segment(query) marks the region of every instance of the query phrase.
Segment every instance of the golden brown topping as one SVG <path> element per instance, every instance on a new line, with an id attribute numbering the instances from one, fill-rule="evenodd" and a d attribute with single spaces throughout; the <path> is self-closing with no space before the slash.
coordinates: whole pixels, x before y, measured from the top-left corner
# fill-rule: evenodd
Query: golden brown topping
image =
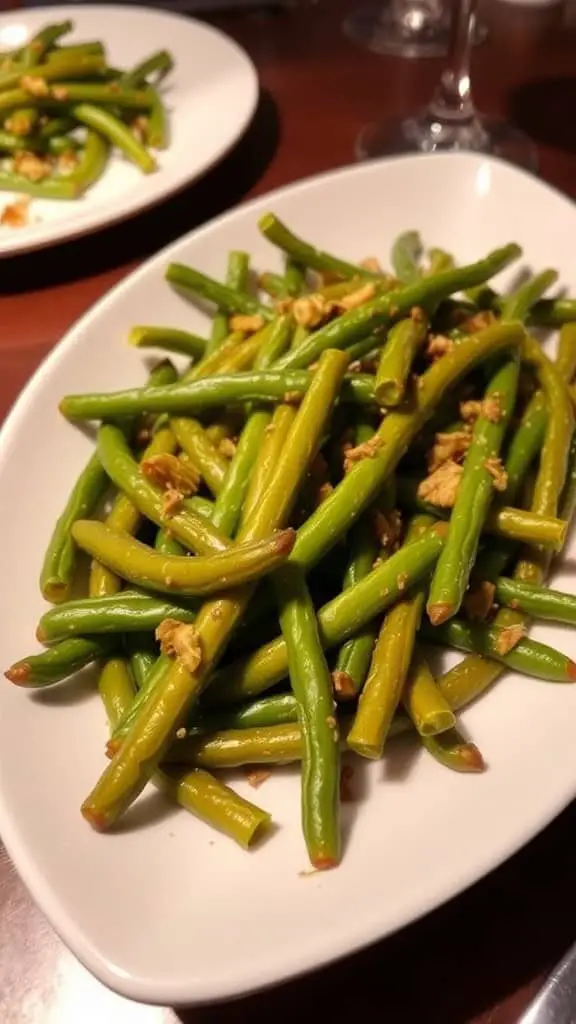
<path id="1" fill-rule="evenodd" d="M 372 299 L 375 295 L 376 291 L 374 283 L 368 282 L 357 290 L 343 297 L 337 301 L 337 305 L 340 310 L 347 311 L 356 308 Z"/>
<path id="2" fill-rule="evenodd" d="M 168 487 L 164 493 L 162 501 L 162 512 L 164 516 L 169 517 L 179 510 L 184 499 L 184 494 L 179 490 Z"/>
<path id="3" fill-rule="evenodd" d="M 142 143 L 146 141 L 148 126 L 148 118 L 141 114 L 133 120 L 130 126 L 132 132 L 136 139 Z"/>
<path id="4" fill-rule="evenodd" d="M 482 406 L 482 402 L 477 400 L 468 400 L 460 403 L 460 414 L 463 420 L 467 423 L 473 423 L 481 414 Z"/>
<path id="5" fill-rule="evenodd" d="M 422 323 L 426 320 L 426 316 L 425 311 L 420 307 L 416 306 L 411 308 L 410 313 L 410 317 L 414 322 L 418 323 Z"/>
<path id="6" fill-rule="evenodd" d="M 292 312 L 297 324 L 301 326 L 314 328 L 325 322 L 333 316 L 337 309 L 334 303 L 328 300 L 318 292 L 295 300 L 292 305 Z"/>
<path id="7" fill-rule="evenodd" d="M 406 587 L 409 580 L 409 575 L 406 573 L 402 573 L 397 576 L 396 583 L 399 591 L 403 591 Z"/>
<path id="8" fill-rule="evenodd" d="M 339 670 L 334 670 L 332 673 L 332 680 L 335 693 L 342 699 L 349 699 L 354 697 L 356 693 L 353 681 L 349 674 L 347 672 Z"/>
<path id="9" fill-rule="evenodd" d="M 246 777 L 250 786 L 254 788 L 259 788 L 271 776 L 271 772 L 269 769 L 255 768 L 247 769 Z"/>
<path id="10" fill-rule="evenodd" d="M 463 470 L 463 467 L 450 458 L 444 462 L 419 484 L 418 491 L 418 497 L 439 507 L 451 508 L 454 504 Z"/>
<path id="11" fill-rule="evenodd" d="M 71 148 L 58 156 L 58 170 L 60 174 L 65 175 L 71 173 L 76 168 L 78 161 L 76 154 Z"/>
<path id="12" fill-rule="evenodd" d="M 25 111 L 14 111 L 12 115 L 5 120 L 5 125 L 6 131 L 18 136 L 25 136 L 30 133 L 32 125 L 30 115 Z"/>
<path id="13" fill-rule="evenodd" d="M 332 485 L 327 481 L 320 485 L 317 491 L 317 503 L 322 504 L 332 493 L 334 489 Z"/>
<path id="14" fill-rule="evenodd" d="M 381 546 L 388 551 L 392 551 L 395 547 L 401 535 L 402 525 L 401 513 L 397 510 L 393 510 L 386 515 L 379 510 L 375 510 L 373 517 L 373 522 L 376 535 Z"/>
<path id="15" fill-rule="evenodd" d="M 485 580 L 473 586 L 471 590 L 467 593 L 464 599 L 464 605 L 469 617 L 473 620 L 477 620 L 481 621 L 487 618 L 493 606 L 495 591 L 495 585 L 489 581 Z"/>
<path id="16" fill-rule="evenodd" d="M 15 154 L 13 160 L 13 166 L 15 171 L 33 182 L 39 182 L 50 174 L 51 169 L 51 165 L 50 161 L 37 155 L 27 151 L 22 151 Z"/>
<path id="17" fill-rule="evenodd" d="M 51 93 L 56 100 L 64 102 L 68 99 L 69 93 L 67 87 L 57 85 L 52 88 Z"/>
<path id="18" fill-rule="evenodd" d="M 480 331 L 494 323 L 496 318 L 491 311 L 481 311 L 463 321 L 465 330 L 472 332 Z"/>
<path id="19" fill-rule="evenodd" d="M 516 624 L 502 628 L 499 632 L 495 645 L 496 650 L 501 656 L 505 655 L 516 646 L 525 635 L 525 630 L 523 624 Z"/>
<path id="20" fill-rule="evenodd" d="M 372 257 L 367 257 L 360 261 L 360 266 L 364 269 L 372 273 L 384 275 L 383 269 L 381 265 L 376 257 L 370 256 Z"/>
<path id="21" fill-rule="evenodd" d="M 202 652 L 200 636 L 193 625 L 183 623 L 173 618 L 167 618 L 160 623 L 156 630 L 156 638 L 159 642 L 162 653 L 180 659 L 189 672 L 194 672 L 202 662 Z"/>
<path id="22" fill-rule="evenodd" d="M 302 397 L 301 392 L 295 391 L 288 391 L 283 396 L 283 402 L 286 404 L 300 404 Z"/>
<path id="23" fill-rule="evenodd" d="M 294 300 L 289 297 L 277 299 L 274 305 L 276 310 L 278 314 L 283 314 L 289 312 L 292 308 Z"/>
<path id="24" fill-rule="evenodd" d="M 186 496 L 194 495 L 199 487 L 200 477 L 194 466 L 189 462 L 185 462 L 173 454 L 163 453 L 148 457 L 142 461 L 141 466 L 144 475 L 158 486 L 168 490 L 175 490 Z"/>
<path id="25" fill-rule="evenodd" d="M 454 341 L 451 339 L 443 335 L 432 335 L 429 339 L 426 349 L 426 355 L 434 361 L 452 351 L 454 347 Z"/>
<path id="26" fill-rule="evenodd" d="M 471 439 L 471 433 L 467 430 L 463 430 L 445 433 L 441 432 L 436 434 L 434 444 L 428 456 L 428 469 L 430 473 L 438 468 L 441 464 L 450 459 L 457 462 L 461 462 L 469 447 Z"/>
<path id="27" fill-rule="evenodd" d="M 225 457 L 230 459 L 233 458 L 236 452 L 236 445 L 232 438 L 226 437 L 221 439 L 219 443 L 218 448 L 219 452 Z"/>
<path id="28" fill-rule="evenodd" d="M 250 315 L 240 314 L 234 314 L 229 319 L 229 329 L 234 332 L 237 331 L 248 333 L 254 333 L 262 328 L 265 323 L 263 316 L 259 314 Z"/>
<path id="29" fill-rule="evenodd" d="M 19 228 L 27 226 L 29 222 L 29 211 L 30 197 L 26 196 L 22 196 L 11 203 L 5 206 L 0 215 L 0 225 L 13 228 Z"/>
<path id="30" fill-rule="evenodd" d="M 348 368 L 348 372 L 354 373 L 357 372 L 361 372 L 362 368 L 362 364 L 361 360 L 355 360 L 349 364 Z"/>
<path id="31" fill-rule="evenodd" d="M 31 75 L 26 75 L 21 78 L 19 83 L 21 88 L 32 96 L 39 97 L 46 97 L 50 91 L 44 78 Z"/>
<path id="32" fill-rule="evenodd" d="M 344 471 L 347 472 L 352 468 L 353 464 L 366 458 L 372 458 L 376 456 L 382 445 L 382 441 L 376 433 L 371 439 L 355 447 L 350 447 L 345 450 Z"/>
<path id="33" fill-rule="evenodd" d="M 494 488 L 499 491 L 504 491 L 507 485 L 508 477 L 507 473 L 499 457 L 490 457 L 484 461 L 484 468 L 489 472 L 493 479 Z"/>

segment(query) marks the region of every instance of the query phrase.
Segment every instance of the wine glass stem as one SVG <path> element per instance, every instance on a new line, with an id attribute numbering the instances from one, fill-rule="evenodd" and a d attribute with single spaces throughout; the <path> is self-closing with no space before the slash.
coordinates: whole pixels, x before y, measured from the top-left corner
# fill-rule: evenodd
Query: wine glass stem
<path id="1" fill-rule="evenodd" d="M 452 12 L 451 37 L 449 51 L 448 66 L 442 74 L 439 86 L 430 106 L 430 113 L 440 121 L 464 124 L 477 120 L 471 92 L 470 63 L 475 15 L 477 0 L 451 0 Z"/>

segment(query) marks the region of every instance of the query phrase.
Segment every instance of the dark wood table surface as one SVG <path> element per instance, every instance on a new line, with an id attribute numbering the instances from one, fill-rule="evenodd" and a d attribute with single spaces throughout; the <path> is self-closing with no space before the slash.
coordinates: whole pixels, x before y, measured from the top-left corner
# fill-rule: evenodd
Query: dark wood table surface
<path id="1" fill-rule="evenodd" d="M 357 1015 L 402 1024 L 511 1024 L 517 1020 L 545 975 L 576 936 L 576 807 L 574 803 L 558 820 L 511 861 L 462 896 L 396 936 L 334 966 L 268 992 L 232 1004 L 188 1010 L 144 1007 L 115 996 L 90 976 L 67 951 L 34 905 L 0 847 L 0 1021 L 4 1024 L 231 1024 L 241 1021 L 294 1020 L 306 1009 L 337 1024 Z M 87 308 L 142 260 L 172 239 L 238 202 L 309 174 L 351 162 L 355 136 L 363 123 L 392 114 L 409 112 L 426 101 L 440 72 L 441 60 L 411 61 L 380 57 L 358 49 L 341 35 L 341 17 L 352 5 L 335 0 L 304 1 L 289 11 L 223 14 L 212 20 L 247 48 L 260 74 L 261 98 L 255 119 L 237 148 L 206 178 L 155 210 L 119 226 L 51 250 L 2 261 L 0 268 L 0 415 L 4 415 L 43 357 Z M 539 144 L 542 177 L 570 195 L 576 195 L 576 19 L 572 8 L 531 9 L 488 0 L 483 10 L 490 39 L 475 52 L 473 72 L 477 102 L 484 112 L 509 117 L 530 132 Z"/>

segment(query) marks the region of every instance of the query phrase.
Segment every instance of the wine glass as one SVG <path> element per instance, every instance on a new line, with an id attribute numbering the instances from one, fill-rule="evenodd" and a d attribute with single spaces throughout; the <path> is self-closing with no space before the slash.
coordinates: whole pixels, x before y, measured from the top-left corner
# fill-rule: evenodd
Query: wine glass
<path id="1" fill-rule="evenodd" d="M 410 152 L 426 153 L 469 150 L 493 154 L 530 170 L 535 170 L 537 166 L 536 148 L 530 139 L 507 122 L 483 117 L 476 111 L 471 94 L 470 61 L 476 0 L 452 0 L 452 18 L 448 65 L 442 74 L 439 85 L 428 107 L 415 116 L 368 125 L 360 134 L 356 143 L 356 155 L 358 159 L 369 159 L 391 154 Z"/>
<path id="2" fill-rule="evenodd" d="M 445 56 L 448 50 L 450 35 L 450 21 L 449 4 L 444 0 L 387 0 L 386 4 L 355 10 L 347 16 L 343 24 L 345 34 L 359 45 L 378 53 L 410 58 Z M 481 43 L 486 37 L 486 27 L 476 24 L 474 31 L 474 44 Z"/>

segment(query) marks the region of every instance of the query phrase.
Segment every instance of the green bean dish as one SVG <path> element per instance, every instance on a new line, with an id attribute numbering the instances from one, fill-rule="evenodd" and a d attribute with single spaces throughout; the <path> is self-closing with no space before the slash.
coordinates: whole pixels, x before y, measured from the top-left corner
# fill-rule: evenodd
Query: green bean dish
<path id="1" fill-rule="evenodd" d="M 252 266 L 248 252 L 231 251 L 222 283 L 179 263 L 166 267 L 166 285 L 214 314 L 205 337 L 168 325 L 134 324 L 126 343 L 161 353 L 144 386 L 109 393 L 63 395 L 59 411 L 71 424 L 93 422 L 96 446 L 56 523 L 39 572 L 39 586 L 49 606 L 37 626 L 41 651 L 22 658 L 6 671 L 7 680 L 24 688 L 47 687 L 96 662 L 109 729 L 102 745 L 103 770 L 80 810 L 96 830 L 111 829 L 150 781 L 193 814 L 248 848 L 271 827 L 271 815 L 235 792 L 221 774 L 243 766 L 256 786 L 278 765 L 300 764 L 302 833 L 313 870 L 333 868 L 343 857 L 339 808 L 349 779 L 340 757 L 380 759 L 395 735 L 406 733 L 445 769 L 463 773 L 487 771 L 482 751 L 459 728 L 458 713 L 492 686 L 507 669 L 549 683 L 575 683 L 576 665 L 568 656 L 528 636 L 531 620 L 576 624 L 576 596 L 546 587 L 554 558 L 564 547 L 575 504 L 576 299 L 549 297 L 557 276 L 553 268 L 531 274 L 510 294 L 497 294 L 490 280 L 522 256 L 513 242 L 467 265 L 408 231 L 393 242 L 388 271 L 373 258 L 349 262 L 303 241 L 270 212 L 259 221 L 260 232 L 284 254 L 283 274 Z M 14 58 L 25 67 L 32 46 L 45 82 L 56 80 L 50 61 L 72 61 L 71 79 L 83 60 L 103 59 L 99 50 L 57 48 L 58 33 L 47 31 Z M 138 94 L 155 110 L 148 75 L 167 68 L 153 57 L 117 84 L 115 108 L 118 125 Z M 118 79 L 95 83 L 91 72 L 68 113 L 79 122 L 90 90 L 109 90 Z M 442 674 L 435 671 L 434 648 L 464 651 L 464 658 Z M 533 327 L 558 332 L 555 361 L 546 356 Z M 79 592 L 79 555 L 90 556 L 89 576 Z M 0 95 L 18 92 L 18 75 Z M 101 137 L 93 114 L 84 123 Z M 36 134 L 46 125 L 32 118 Z"/>

